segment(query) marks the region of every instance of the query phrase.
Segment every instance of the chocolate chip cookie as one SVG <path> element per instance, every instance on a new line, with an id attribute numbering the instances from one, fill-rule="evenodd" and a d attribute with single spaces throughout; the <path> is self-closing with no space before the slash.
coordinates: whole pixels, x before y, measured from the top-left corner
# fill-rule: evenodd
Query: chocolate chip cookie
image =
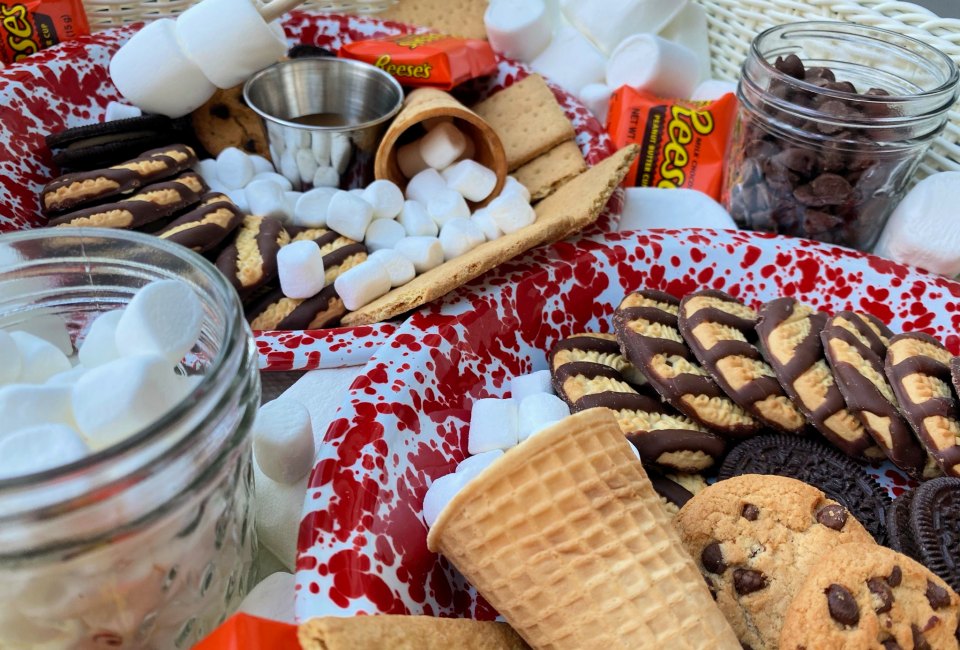
<path id="1" fill-rule="evenodd" d="M 266 134 L 261 118 L 244 102 L 242 86 L 219 90 L 204 104 L 191 114 L 192 125 L 198 139 L 205 149 L 214 157 L 228 147 L 236 147 L 250 154 L 258 154 L 269 159 L 270 157 Z"/>

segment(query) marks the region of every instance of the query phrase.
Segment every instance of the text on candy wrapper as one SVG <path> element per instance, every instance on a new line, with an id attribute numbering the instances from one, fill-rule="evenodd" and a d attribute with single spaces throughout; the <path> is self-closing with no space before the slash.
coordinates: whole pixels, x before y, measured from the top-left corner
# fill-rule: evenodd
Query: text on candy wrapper
<path id="1" fill-rule="evenodd" d="M 668 141 L 664 148 L 662 162 L 660 168 L 661 179 L 657 186 L 661 188 L 672 188 L 683 187 L 687 179 L 685 169 L 690 159 L 690 153 L 687 146 L 693 141 L 694 133 L 703 136 L 708 135 L 713 132 L 715 125 L 713 117 L 710 112 L 675 105 L 670 108 L 671 118 L 666 127 Z"/>

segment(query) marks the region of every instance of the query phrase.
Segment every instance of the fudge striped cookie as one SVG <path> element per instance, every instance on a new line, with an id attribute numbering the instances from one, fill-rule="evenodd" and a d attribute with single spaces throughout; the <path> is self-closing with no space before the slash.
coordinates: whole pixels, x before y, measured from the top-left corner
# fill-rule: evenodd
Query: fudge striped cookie
<path id="1" fill-rule="evenodd" d="M 289 235 L 277 218 L 249 215 L 245 216 L 232 241 L 217 257 L 216 266 L 237 290 L 241 297 L 248 296 L 274 279 L 277 273 L 277 254 L 280 248 L 289 242 Z"/>
<path id="2" fill-rule="evenodd" d="M 217 192 L 210 192 L 201 197 L 199 205 L 195 208 L 177 218 L 156 234 L 160 238 L 176 242 L 197 252 L 206 252 L 216 247 L 242 223 L 244 215 L 237 206 L 224 194 Z"/>

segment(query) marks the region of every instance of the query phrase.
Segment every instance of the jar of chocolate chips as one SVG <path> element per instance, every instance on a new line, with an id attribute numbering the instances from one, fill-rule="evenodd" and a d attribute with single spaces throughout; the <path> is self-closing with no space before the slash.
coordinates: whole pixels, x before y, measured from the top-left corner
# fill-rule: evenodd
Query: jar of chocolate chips
<path id="1" fill-rule="evenodd" d="M 741 227 L 815 239 L 867 250 L 873 246 L 886 220 L 911 183 L 911 179 L 931 143 L 945 127 L 948 112 L 957 99 L 958 69 L 948 56 L 928 44 L 887 30 L 840 22 L 803 22 L 773 27 L 756 37 L 744 65 L 738 89 L 740 108 L 726 171 L 722 201 Z"/>

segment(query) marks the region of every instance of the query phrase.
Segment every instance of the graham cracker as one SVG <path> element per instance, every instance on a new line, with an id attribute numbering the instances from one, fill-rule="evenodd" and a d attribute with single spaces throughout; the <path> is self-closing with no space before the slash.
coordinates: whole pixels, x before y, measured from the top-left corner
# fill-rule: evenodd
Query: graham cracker
<path id="1" fill-rule="evenodd" d="M 473 107 L 474 111 L 491 126 L 500 138 L 506 154 L 508 170 L 512 171 L 562 143 L 575 137 L 574 127 L 564 113 L 547 84 L 540 75 L 534 74 L 496 93 Z"/>
<path id="2" fill-rule="evenodd" d="M 529 646 L 506 623 L 425 616 L 379 615 L 340 618 L 334 617 L 313 618 L 301 624 L 298 629 L 298 639 L 303 650 L 380 650 L 388 648 L 392 650 L 445 650 L 452 648 L 467 650 L 528 650 Z"/>
<path id="3" fill-rule="evenodd" d="M 531 200 L 536 201 L 546 197 L 553 193 L 560 185 L 583 172 L 587 166 L 578 146 L 574 140 L 568 140 L 515 170 L 513 175 L 531 193 Z"/>
<path id="4" fill-rule="evenodd" d="M 381 13 L 375 14 L 377 18 L 396 21 L 412 25 L 428 27 L 435 31 L 455 36 L 477 39 L 486 39 L 487 35 L 483 17 L 489 0 L 400 0 Z"/>
<path id="5" fill-rule="evenodd" d="M 534 247 L 562 239 L 582 229 L 596 220 L 615 189 L 621 182 L 640 150 L 636 145 L 629 145 L 585 172 L 566 182 L 551 195 L 535 206 L 537 218 L 534 223 L 520 230 L 483 244 L 465 254 L 420 275 L 360 309 L 344 316 L 341 322 L 346 326 L 369 324 L 386 320 L 437 299 L 500 264 Z"/>

